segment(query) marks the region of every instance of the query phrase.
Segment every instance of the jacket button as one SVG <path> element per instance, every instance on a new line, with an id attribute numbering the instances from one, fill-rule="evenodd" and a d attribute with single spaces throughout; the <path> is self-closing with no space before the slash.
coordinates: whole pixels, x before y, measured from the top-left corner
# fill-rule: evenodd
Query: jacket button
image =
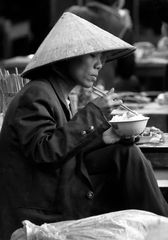
<path id="1" fill-rule="evenodd" d="M 88 191 L 86 195 L 88 199 L 93 199 L 94 198 L 94 194 L 93 191 Z"/>
<path id="2" fill-rule="evenodd" d="M 82 136 L 84 136 L 88 133 L 84 130 L 81 132 Z"/>

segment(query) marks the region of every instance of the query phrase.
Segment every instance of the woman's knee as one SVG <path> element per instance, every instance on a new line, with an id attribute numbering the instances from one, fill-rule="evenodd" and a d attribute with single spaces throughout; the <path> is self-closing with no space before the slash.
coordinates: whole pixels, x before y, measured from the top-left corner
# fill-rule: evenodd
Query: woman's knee
<path id="1" fill-rule="evenodd" d="M 137 165 L 150 166 L 151 168 L 151 164 L 150 162 L 145 156 L 139 147 L 135 144 L 128 147 L 128 159 L 133 163 L 131 164 Z"/>

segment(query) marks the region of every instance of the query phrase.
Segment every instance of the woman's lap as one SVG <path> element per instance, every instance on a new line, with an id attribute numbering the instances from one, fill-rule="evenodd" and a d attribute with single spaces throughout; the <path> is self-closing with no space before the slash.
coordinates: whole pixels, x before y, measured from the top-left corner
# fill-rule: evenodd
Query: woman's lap
<path id="1" fill-rule="evenodd" d="M 139 148 L 135 145 L 125 145 L 118 143 L 117 144 L 111 145 L 103 146 L 97 150 L 91 151 L 85 155 L 85 161 L 88 172 L 92 181 L 95 193 L 95 197 L 93 211 L 95 215 L 97 210 L 100 215 L 99 208 L 106 212 L 132 208 L 145 210 L 153 212 L 162 215 L 168 216 L 168 208 L 167 204 L 162 195 L 158 187 L 151 164 L 145 157 Z"/>

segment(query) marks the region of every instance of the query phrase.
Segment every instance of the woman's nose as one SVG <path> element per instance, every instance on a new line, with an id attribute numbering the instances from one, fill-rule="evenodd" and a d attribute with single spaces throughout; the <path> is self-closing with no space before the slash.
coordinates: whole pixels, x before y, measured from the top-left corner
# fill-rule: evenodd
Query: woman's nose
<path id="1" fill-rule="evenodd" d="M 98 57 L 95 65 L 96 65 L 96 69 L 100 70 L 103 66 L 103 62 L 101 57 Z"/>

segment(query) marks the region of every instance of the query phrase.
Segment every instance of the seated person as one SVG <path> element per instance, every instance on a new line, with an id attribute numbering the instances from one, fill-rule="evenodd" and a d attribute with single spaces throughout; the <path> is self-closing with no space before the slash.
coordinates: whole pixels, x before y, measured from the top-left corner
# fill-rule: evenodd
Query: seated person
<path id="1" fill-rule="evenodd" d="M 108 120 L 112 117 L 110 113 L 122 103 L 112 88 L 105 96 L 96 98 L 87 104 L 74 115 L 71 106 L 70 93 L 77 86 L 91 88 L 96 83 L 98 75 L 104 64 L 134 51 L 134 47 L 102 29 L 69 12 L 63 14 L 39 47 L 22 74 L 22 76 L 30 80 L 14 98 L 7 109 L 0 134 L 0 189 L 2 193 L 0 200 L 0 240 L 9 240 L 12 232 L 21 227 L 23 220 L 28 220 L 37 225 L 68 220 L 79 219 L 91 216 L 126 209 L 136 209 L 149 211 L 164 216 L 168 216 L 168 206 L 157 184 L 151 165 L 137 146 L 133 143 L 127 144 L 121 140 L 111 127 Z"/>

